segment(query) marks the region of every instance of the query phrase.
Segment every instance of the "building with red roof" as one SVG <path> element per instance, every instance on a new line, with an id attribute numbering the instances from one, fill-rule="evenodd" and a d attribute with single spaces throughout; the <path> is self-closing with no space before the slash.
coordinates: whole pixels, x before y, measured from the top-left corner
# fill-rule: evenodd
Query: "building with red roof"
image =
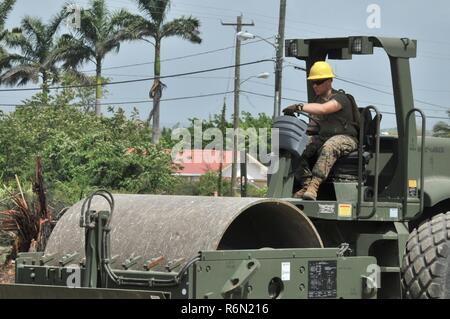
<path id="1" fill-rule="evenodd" d="M 218 172 L 220 169 L 220 164 L 222 161 L 222 176 L 225 178 L 231 178 L 232 162 L 232 151 L 222 151 L 211 149 L 195 149 L 193 150 L 184 150 L 176 153 L 172 153 L 172 158 L 175 168 L 174 174 L 185 177 L 192 181 L 197 181 L 200 177 L 208 172 Z M 248 153 L 247 156 L 247 176 L 248 182 L 258 185 L 266 185 L 268 168 Z M 238 165 L 237 173 L 237 177 L 240 178 L 240 165 Z"/>

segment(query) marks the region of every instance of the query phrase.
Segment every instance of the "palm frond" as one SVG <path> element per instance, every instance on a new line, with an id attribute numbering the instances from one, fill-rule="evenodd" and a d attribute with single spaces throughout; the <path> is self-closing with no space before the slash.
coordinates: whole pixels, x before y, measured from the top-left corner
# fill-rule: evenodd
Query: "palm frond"
<path id="1" fill-rule="evenodd" d="M 80 16 L 80 22 L 82 27 L 78 30 L 77 31 L 76 33 L 79 38 L 83 37 L 85 40 L 93 45 L 98 41 L 99 33 L 99 29 L 96 25 L 96 18 L 93 14 L 91 10 L 82 10 Z"/>
<path id="2" fill-rule="evenodd" d="M 98 23 L 96 24 L 98 25 L 102 24 L 100 22 L 104 20 L 104 17 L 106 17 L 110 14 L 105 2 L 105 0 L 92 0 L 91 3 L 91 11 L 94 17 L 96 17 Z"/>
<path id="3" fill-rule="evenodd" d="M 6 30 L 1 30 L 0 33 L 0 41 L 1 41 L 5 38 L 8 33 L 8 31 Z"/>
<path id="4" fill-rule="evenodd" d="M 50 82 L 52 85 L 60 82 L 60 77 L 61 73 L 59 68 L 54 65 L 50 66 L 49 65 L 48 71 L 49 71 L 51 76 L 51 80 Z"/>
<path id="5" fill-rule="evenodd" d="M 159 29 L 151 20 L 147 20 L 143 17 L 138 15 L 134 17 L 134 19 L 130 24 L 126 26 L 126 29 L 130 31 L 134 38 L 135 39 L 142 39 L 148 37 L 155 38 L 159 37 Z"/>
<path id="6" fill-rule="evenodd" d="M 67 68 L 65 71 L 65 73 L 76 80 L 76 83 L 78 83 L 82 85 L 92 85 L 95 83 L 92 79 L 92 77 L 88 75 L 73 68 Z"/>
<path id="7" fill-rule="evenodd" d="M 59 80 L 59 68 L 57 64 L 59 61 L 54 51 L 57 49 L 55 44 L 57 31 L 66 14 L 63 10 L 53 17 L 47 25 L 39 18 L 28 16 L 22 18 L 20 32 L 9 32 L 5 37 L 5 43 L 10 47 L 19 51 L 15 54 L 6 54 L 1 58 L 0 67 L 4 72 L 1 76 L 1 83 L 8 85 L 24 85 L 31 81 L 35 83 L 39 82 L 39 74 L 45 80 L 50 79 L 54 83 Z"/>
<path id="8" fill-rule="evenodd" d="M 122 9 L 121 10 L 114 12 L 111 16 L 110 20 L 110 24 L 115 27 L 127 27 L 135 23 L 135 19 L 141 17 L 138 15 L 132 14 L 126 10 Z"/>
<path id="9" fill-rule="evenodd" d="M 198 19 L 191 17 L 182 17 L 173 20 L 167 23 L 162 26 L 162 34 L 161 32 L 162 37 L 166 37 L 177 36 L 190 41 L 194 43 L 201 43 L 201 39 L 199 36 L 200 32 L 199 31 L 200 23 Z"/>
<path id="10" fill-rule="evenodd" d="M 36 83 L 39 81 L 39 70 L 36 66 L 29 64 L 23 64 L 14 66 L 5 72 L 0 76 L 0 83 L 11 86 L 22 86 L 28 84 L 29 81 Z"/>
<path id="11" fill-rule="evenodd" d="M 26 57 L 20 54 L 5 54 L 0 56 L 0 67 L 4 67 L 7 65 L 13 65 L 28 64 L 32 64 L 34 60 L 29 59 Z"/>
<path id="12" fill-rule="evenodd" d="M 149 17 L 150 17 L 154 24 L 158 26 L 162 25 L 162 24 L 165 19 L 167 13 L 170 8 L 170 0 L 136 0 L 139 10 Z"/>
<path id="13" fill-rule="evenodd" d="M 103 42 L 101 44 L 98 49 L 98 52 L 99 56 L 103 56 L 107 53 L 113 51 L 117 52 L 119 51 L 121 42 L 134 39 L 135 34 L 127 30 L 120 30 L 109 38 Z"/>
<path id="14" fill-rule="evenodd" d="M 35 49 L 30 41 L 24 35 L 20 33 L 16 33 L 8 32 L 5 36 L 5 42 L 7 46 L 13 49 L 19 49 L 22 53 L 22 55 L 29 57 L 36 57 L 36 53 Z"/>
<path id="15" fill-rule="evenodd" d="M 133 20 L 133 15 L 123 9 L 111 14 L 106 5 L 104 0 L 93 0 L 89 9 L 83 11 L 81 15 L 81 29 L 76 33 L 79 44 L 85 48 L 78 51 L 75 47 L 74 50 L 81 54 L 80 59 L 86 60 L 88 56 L 88 52 L 86 48 L 90 48 L 89 54 L 91 59 L 103 59 L 106 54 L 112 51 L 118 51 L 120 48 L 120 42 L 127 40 L 131 40 L 135 38 L 134 34 L 124 26 Z M 75 67 L 76 57 L 71 54 L 71 63 L 65 63 L 66 66 Z"/>
<path id="16" fill-rule="evenodd" d="M 68 12 L 64 9 L 63 9 L 54 16 L 52 17 L 50 21 L 47 25 L 46 27 L 46 31 L 47 37 L 52 37 L 55 35 L 59 28 L 63 20 L 68 17 Z"/>
<path id="17" fill-rule="evenodd" d="M 70 35 L 64 35 L 57 43 L 55 51 L 53 52 L 55 61 L 61 62 L 63 63 L 62 67 L 66 70 L 71 69 L 75 69 L 90 60 L 89 59 L 96 54 L 90 47 L 85 45 L 82 40 L 76 38 Z"/>
<path id="18" fill-rule="evenodd" d="M 22 19 L 21 24 L 22 33 L 32 41 L 36 43 L 41 43 L 45 42 L 45 34 L 46 32 L 45 27 L 41 19 L 35 17 L 27 16 Z"/>
<path id="19" fill-rule="evenodd" d="M 8 53 L 8 52 L 1 47 L 0 48 L 0 72 L 7 68 L 11 67 L 11 65 L 8 60 L 7 58 L 9 54 Z"/>
<path id="20" fill-rule="evenodd" d="M 6 20 L 16 1 L 17 0 L 5 0 L 1 3 L 0 4 L 0 26 L 2 30 L 4 26 Z"/>

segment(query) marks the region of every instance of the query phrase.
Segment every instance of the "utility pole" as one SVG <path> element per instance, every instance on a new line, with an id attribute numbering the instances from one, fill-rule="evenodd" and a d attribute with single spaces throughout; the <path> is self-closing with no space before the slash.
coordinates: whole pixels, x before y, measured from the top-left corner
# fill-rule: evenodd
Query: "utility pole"
<path id="1" fill-rule="evenodd" d="M 233 138 L 233 160 L 232 164 L 231 185 L 231 196 L 236 196 L 237 161 L 238 163 L 238 142 L 239 114 L 240 114 L 239 107 L 240 81 L 240 51 L 241 41 L 236 35 L 235 61 L 234 101 L 233 127 L 234 131 Z M 242 14 L 237 17 L 237 23 L 222 23 L 222 25 L 227 26 L 236 26 L 236 34 L 242 30 L 242 26 L 254 26 L 254 23 L 242 23 Z"/>
<path id="2" fill-rule="evenodd" d="M 224 156 L 224 151 L 223 146 L 222 144 L 222 148 L 220 151 L 220 161 L 219 165 L 218 184 L 218 197 L 222 196 L 222 175 Z M 226 127 L 226 117 L 225 119 L 226 113 L 226 97 L 224 97 L 223 105 L 221 113 L 220 124 L 220 129 L 223 135 L 224 133 L 225 135 Z"/>
<path id="3" fill-rule="evenodd" d="M 277 43 L 277 47 L 275 69 L 275 84 L 274 105 L 274 109 L 273 118 L 280 116 L 281 104 L 281 97 L 282 77 L 282 73 L 284 41 L 285 22 L 286 6 L 286 0 L 280 0 L 279 23 L 279 27 L 278 34 L 276 39 Z"/>

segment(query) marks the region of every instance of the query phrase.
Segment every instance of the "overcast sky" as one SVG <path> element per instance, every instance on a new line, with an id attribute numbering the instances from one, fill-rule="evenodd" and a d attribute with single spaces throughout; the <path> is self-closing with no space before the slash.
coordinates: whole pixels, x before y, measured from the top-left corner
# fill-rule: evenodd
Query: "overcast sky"
<path id="1" fill-rule="evenodd" d="M 303 38 L 336 37 L 356 35 L 372 35 L 398 37 L 409 37 L 418 40 L 418 57 L 411 60 L 411 67 L 414 98 L 431 104 L 416 101 L 416 106 L 422 108 L 429 117 L 447 117 L 445 112 L 449 108 L 450 92 L 449 78 L 450 70 L 450 21 L 450 3 L 445 0 L 424 1 L 420 0 L 373 1 L 359 0 L 334 1 L 328 0 L 305 1 L 300 0 L 287 0 L 285 38 Z M 197 17 L 201 22 L 201 35 L 203 42 L 199 45 L 177 38 L 164 39 L 162 46 L 162 60 L 176 58 L 162 63 L 161 74 L 168 75 L 220 67 L 234 64 L 235 29 L 229 26 L 222 26 L 221 22 L 236 22 L 236 16 L 242 14 L 245 23 L 254 22 L 255 26 L 245 27 L 247 31 L 273 42 L 278 29 L 279 0 L 173 0 L 168 20 L 184 15 Z M 153 46 L 147 42 L 123 43 L 118 54 L 111 54 L 106 57 L 103 74 L 113 81 L 140 79 L 153 76 Z M 381 51 L 372 56 L 357 56 L 352 60 L 331 62 L 338 76 L 383 91 L 392 92 L 388 59 Z M 224 70 L 162 80 L 168 87 L 163 93 L 163 99 L 211 94 L 233 90 L 234 69 Z M 186 123 L 188 118 L 205 118 L 220 111 L 225 95 L 227 103 L 227 115 L 231 116 L 233 105 L 233 94 L 161 102 L 161 123 L 169 126 L 178 122 Z M 46 21 L 64 5 L 64 0 L 18 0 L 7 22 L 9 28 L 18 25 L 25 15 L 38 16 Z M 304 62 L 291 58 L 285 58 L 283 73 L 283 98 L 282 107 L 289 105 L 292 100 L 306 100 L 305 73 L 294 69 L 293 65 L 304 66 Z M 249 79 L 240 89 L 258 94 L 274 96 L 274 62 L 266 62 L 240 68 L 242 81 L 263 72 L 270 72 L 271 76 L 267 79 Z M 352 93 L 360 106 L 373 104 L 383 112 L 394 112 L 393 96 L 335 80 L 334 86 Z M 109 94 L 103 101 L 109 103 L 148 100 L 148 93 L 151 81 L 108 86 Z M 273 98 L 241 92 L 241 109 L 255 114 L 262 112 L 272 115 L 273 110 Z M 276 50 L 269 44 L 262 41 L 243 45 L 241 51 L 241 63 L 273 58 Z M 17 103 L 33 94 L 29 92 L 0 92 L 1 103 Z M 380 8 L 380 28 L 369 28 L 367 20 L 370 15 L 368 7 L 374 4 Z M 123 8 L 138 12 L 133 0 L 108 0 L 107 3 L 111 10 Z M 147 117 L 151 104 L 147 103 L 132 103 L 122 106 L 128 113 L 135 106 L 143 118 Z M 385 128 L 395 126 L 394 118 L 386 113 L 381 124 Z M 88 7 L 88 0 L 76 0 L 81 7 Z M 440 119 L 429 118 L 428 129 Z M 86 65 L 84 71 L 93 70 L 93 65 Z M 141 64 L 137 66 L 125 67 L 131 64 Z M 204 52 L 219 50 L 211 53 Z"/>

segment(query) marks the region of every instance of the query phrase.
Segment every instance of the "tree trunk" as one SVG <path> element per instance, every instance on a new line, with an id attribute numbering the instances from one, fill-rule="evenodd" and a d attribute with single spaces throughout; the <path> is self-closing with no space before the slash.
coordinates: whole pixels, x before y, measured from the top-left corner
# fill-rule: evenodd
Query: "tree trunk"
<path id="1" fill-rule="evenodd" d="M 160 96 L 157 92 L 157 95 L 154 96 L 153 101 L 153 114 L 152 135 L 152 142 L 153 144 L 157 144 L 159 143 L 160 135 Z"/>
<path id="2" fill-rule="evenodd" d="M 36 251 L 44 251 L 52 230 L 52 217 L 51 213 L 48 208 L 46 193 L 44 186 L 44 182 L 43 177 L 41 160 L 39 156 L 36 159 L 35 180 L 33 186 L 33 191 L 36 197 L 35 204 L 35 211 L 36 217 L 39 221 L 39 225 L 38 232 L 35 244 Z"/>
<path id="3" fill-rule="evenodd" d="M 42 86 L 42 101 L 44 105 L 47 105 L 48 103 L 48 99 L 49 89 L 48 82 L 47 84 L 48 79 L 46 71 L 43 71 L 42 76 L 43 83 Z"/>
<path id="4" fill-rule="evenodd" d="M 101 67 L 101 59 L 97 58 L 96 61 L 96 93 L 95 110 L 96 116 L 101 116 L 101 107 L 102 89 Z"/>
<path id="5" fill-rule="evenodd" d="M 219 197 L 223 195 L 222 192 L 222 180 L 223 174 L 222 169 L 223 171 L 224 153 L 224 148 L 223 144 L 221 145 L 220 156 L 221 156 L 220 160 L 218 178 L 218 195 Z M 219 126 L 222 133 L 222 136 L 225 136 L 226 126 L 226 117 L 225 119 L 226 113 L 226 97 L 224 97 L 223 107 L 222 107 L 220 123 Z"/>
<path id="6" fill-rule="evenodd" d="M 153 108 L 152 112 L 153 114 L 152 137 L 152 144 L 159 144 L 160 134 L 160 101 L 162 93 L 162 86 L 159 78 L 160 76 L 160 56 L 161 42 L 158 38 L 155 41 L 155 55 L 154 74 L 155 78 L 151 94 L 153 98 Z"/>

